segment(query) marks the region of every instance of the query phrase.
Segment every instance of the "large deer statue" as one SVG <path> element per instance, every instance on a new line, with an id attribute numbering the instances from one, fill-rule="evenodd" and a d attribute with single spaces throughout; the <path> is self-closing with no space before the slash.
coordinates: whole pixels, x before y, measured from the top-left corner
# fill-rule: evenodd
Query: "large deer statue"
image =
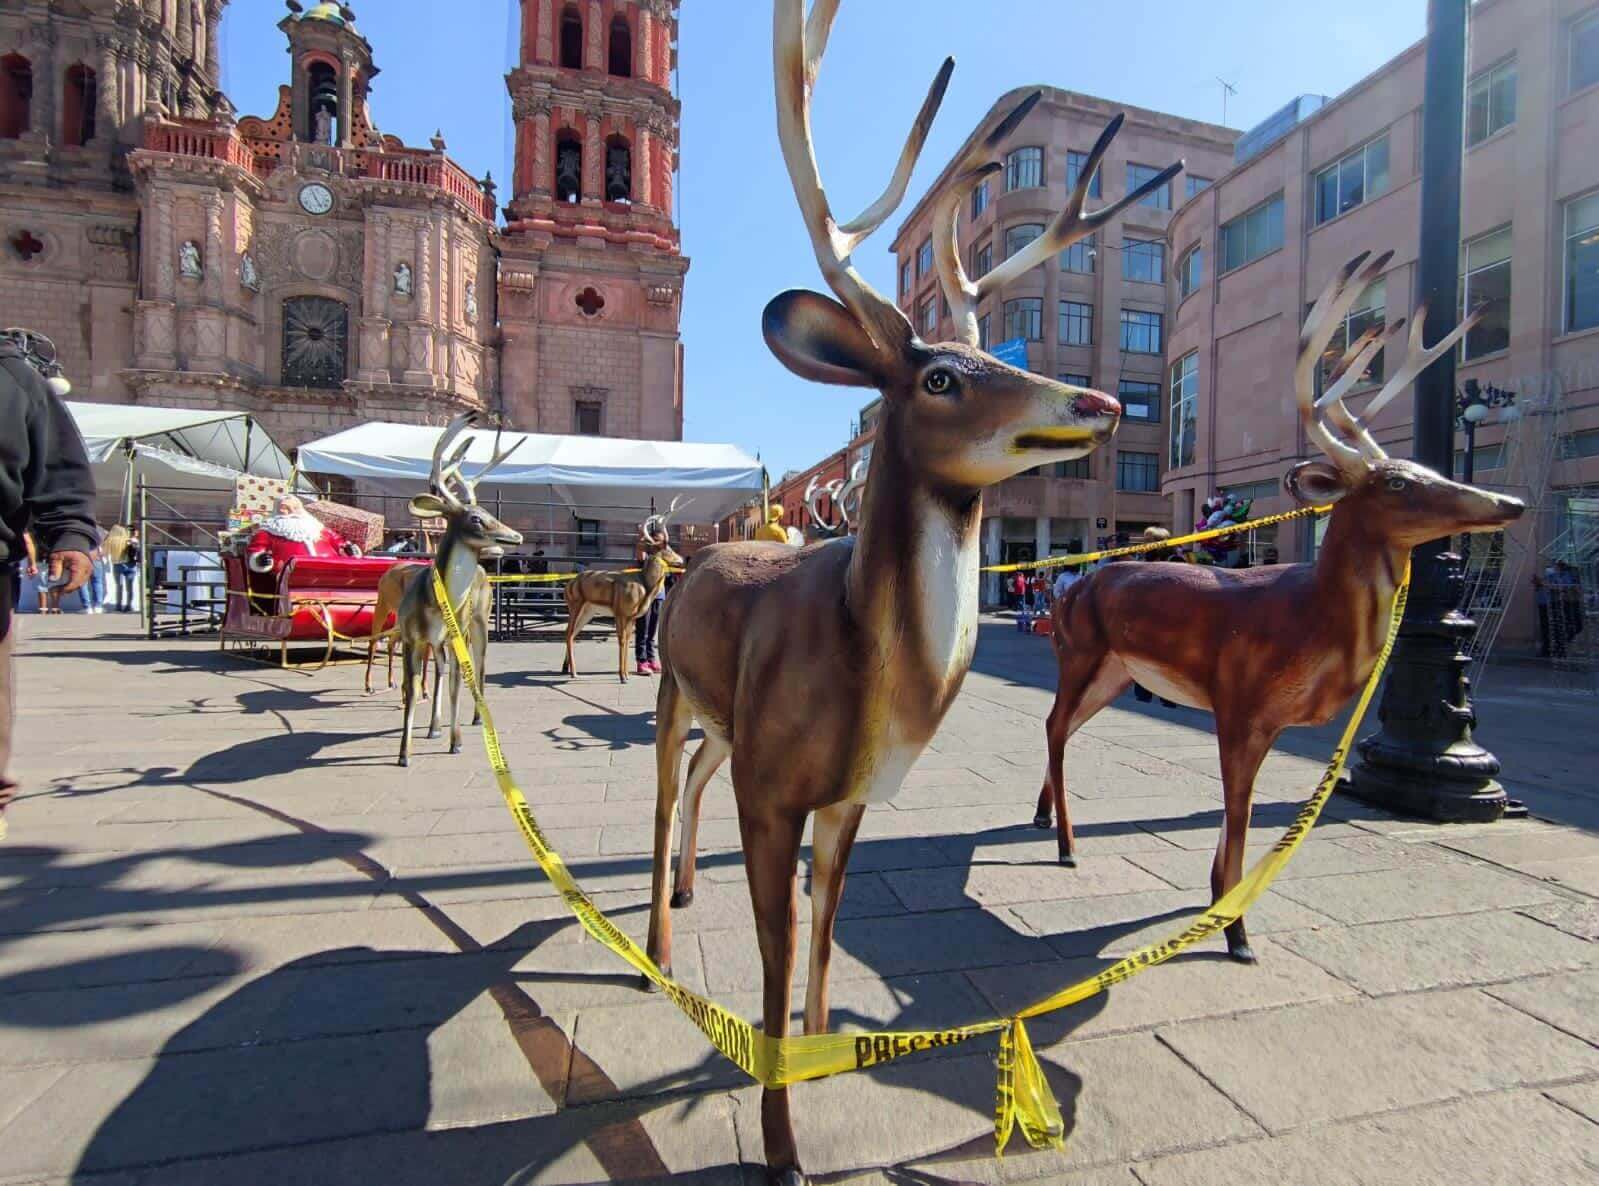
<path id="1" fill-rule="evenodd" d="M 696 718 L 706 733 L 688 768 L 686 794 L 693 800 L 730 754 L 742 844 L 763 966 L 763 1024 L 768 1036 L 787 1034 L 795 943 L 796 866 L 806 820 L 813 815 L 813 925 L 805 1016 L 806 1033 L 826 1032 L 832 932 L 852 843 L 867 804 L 891 800 L 952 702 L 970 665 L 977 631 L 981 489 L 1038 464 L 1082 457 L 1112 437 L 1121 412 L 1113 397 L 1005 365 L 978 348 L 978 302 L 1088 234 L 1181 170 L 1176 164 L 1108 209 L 1085 214 L 1086 187 L 1121 120 L 1101 135 L 1065 208 L 1044 235 L 975 283 L 963 271 L 954 222 L 972 187 L 1000 167 L 990 157 L 1037 101 L 1032 95 L 960 161 L 936 217 L 939 270 L 959 340 L 925 344 L 893 303 L 874 290 L 852 267 L 851 252 L 898 207 L 954 66 L 946 60 L 924 102 L 886 192 L 860 216 L 842 224 L 834 215 L 817 169 L 810 126 L 811 96 L 838 2 L 819 0 L 807 23 L 804 0 L 775 0 L 774 37 L 777 118 L 782 152 L 818 264 L 838 300 L 796 289 L 773 298 L 763 314 L 763 336 L 779 360 L 803 379 L 879 389 L 885 404 L 856 535 L 800 548 L 753 542 L 714 545 L 698 553 L 666 606 L 657 712 L 657 781 L 649 954 L 664 968 L 671 964 L 670 858 L 682 750 Z M 762 1094 L 762 1124 L 768 1165 L 781 1182 L 802 1181 L 785 1087 Z"/>
<path id="2" fill-rule="evenodd" d="M 1241 880 L 1255 773 L 1284 727 L 1327 723 L 1369 678 L 1386 636 L 1393 598 L 1413 547 L 1455 533 L 1496 531 L 1521 515 L 1521 501 L 1451 481 L 1413 461 L 1388 457 L 1365 425 L 1470 328 L 1474 315 L 1429 349 L 1423 346 L 1424 308 L 1412 319 L 1406 358 L 1357 419 L 1342 399 L 1383 347 L 1384 327 L 1374 325 L 1347 347 L 1317 400 L 1314 378 L 1333 335 L 1358 295 L 1384 271 L 1392 254 L 1358 256 L 1341 269 L 1316 301 L 1302 329 L 1293 385 L 1305 433 L 1328 458 L 1297 463 L 1285 477 L 1286 490 L 1303 505 L 1335 504 L 1315 563 L 1232 570 L 1177 564 L 1113 564 L 1073 584 L 1053 608 L 1053 639 L 1059 663 L 1059 688 L 1046 726 L 1048 758 L 1034 823 L 1047 829 L 1053 804 L 1061 863 L 1075 865 L 1073 836 L 1066 805 L 1062 755 L 1068 738 L 1135 681 L 1173 702 L 1214 712 L 1224 788 L 1224 822 L 1211 874 L 1211 893 L 1218 899 Z M 1229 954 L 1244 963 L 1254 960 L 1242 918 L 1226 929 Z"/>
<path id="3" fill-rule="evenodd" d="M 454 659 L 431 574 L 437 570 L 471 647 L 473 664 L 481 681 L 486 658 L 487 630 L 492 591 L 478 558 L 492 549 L 521 545 L 522 537 L 476 503 L 476 483 L 506 460 L 524 438 L 493 454 L 491 461 L 471 481 L 462 474 L 462 466 L 473 439 L 468 435 L 450 452 L 451 447 L 475 419 L 475 413 L 464 413 L 453 418 L 435 445 L 430 481 L 431 492 L 411 499 L 410 510 L 417 518 L 445 518 L 446 528 L 431 566 L 407 584 L 398 607 L 396 631 L 402 644 L 404 717 L 398 765 L 409 766 L 413 713 L 424 656 L 431 653 L 434 659 L 434 682 L 428 738 L 437 736 L 442 685 L 450 678 L 450 754 L 458 753 L 462 744 L 457 710 L 462 674 Z"/>
<path id="4" fill-rule="evenodd" d="M 621 683 L 627 682 L 627 655 L 636 623 L 648 611 L 670 571 L 683 567 L 683 559 L 669 543 L 668 524 L 678 505 L 675 500 L 666 513 L 650 516 L 640 527 L 640 545 L 645 555 L 639 570 L 632 572 L 586 571 L 565 584 L 564 594 L 568 615 L 563 673 L 576 677 L 574 643 L 583 626 L 598 612 L 609 612 L 615 620 L 618 651 L 618 672 Z"/>

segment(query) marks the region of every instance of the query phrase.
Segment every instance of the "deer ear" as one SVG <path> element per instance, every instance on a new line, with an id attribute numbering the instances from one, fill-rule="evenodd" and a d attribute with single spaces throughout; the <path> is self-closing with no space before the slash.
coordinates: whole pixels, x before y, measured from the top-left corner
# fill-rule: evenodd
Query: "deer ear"
<path id="1" fill-rule="evenodd" d="M 443 517 L 447 511 L 444 501 L 436 495 L 430 493 L 415 496 L 410 500 L 409 507 L 410 512 L 415 518 L 426 519 Z"/>
<path id="2" fill-rule="evenodd" d="M 1335 466 L 1319 459 L 1300 462 L 1292 467 L 1285 477 L 1284 484 L 1287 491 L 1300 504 L 1313 506 L 1330 504 L 1345 496 L 1349 491 L 1349 479 Z"/>
<path id="3" fill-rule="evenodd" d="M 775 356 L 790 370 L 805 379 L 828 384 L 879 387 L 883 368 L 881 354 L 865 328 L 842 304 L 826 296 L 803 290 L 789 290 L 770 300 L 763 314 L 763 336 Z"/>

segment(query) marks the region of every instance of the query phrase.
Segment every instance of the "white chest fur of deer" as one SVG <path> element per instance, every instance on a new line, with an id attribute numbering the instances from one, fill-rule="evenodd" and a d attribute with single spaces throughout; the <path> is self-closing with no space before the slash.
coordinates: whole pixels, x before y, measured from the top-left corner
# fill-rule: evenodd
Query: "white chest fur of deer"
<path id="1" fill-rule="evenodd" d="M 849 852 L 867 803 L 890 798 L 948 710 L 971 662 L 976 620 L 977 546 L 982 488 L 1039 464 L 1081 457 L 1112 436 L 1121 407 L 1109 396 L 1007 366 L 978 349 L 977 304 L 1012 280 L 1046 262 L 1180 171 L 1175 164 L 1106 210 L 1084 213 L 1087 186 L 1121 121 L 1114 120 L 1090 153 L 1067 205 L 1044 235 L 975 282 L 965 276 L 955 222 L 973 186 L 998 170 L 998 151 L 1039 98 L 1030 96 L 959 161 L 936 217 L 935 258 L 959 340 L 923 343 L 899 310 L 855 273 L 850 254 L 899 205 L 954 65 L 947 60 L 923 104 L 886 192 L 855 220 L 836 220 L 822 185 L 811 142 L 809 102 L 838 3 L 819 0 L 807 21 L 804 0 L 775 0 L 774 65 L 780 145 L 817 262 L 838 300 L 803 291 L 787 291 L 768 303 L 762 322 L 767 345 L 790 370 L 816 382 L 878 388 L 885 399 L 855 536 L 801 548 L 761 543 L 715 545 L 696 555 L 668 603 L 660 641 L 663 669 L 657 708 L 657 796 L 649 952 L 664 968 L 671 963 L 671 908 L 691 901 L 698 800 L 717 766 L 731 754 L 734 792 L 763 968 L 763 1025 L 768 1035 L 786 1035 L 794 946 L 795 873 L 803 828 L 814 815 L 812 875 L 813 926 L 805 1019 L 807 1033 L 826 1030 L 828 962 Z M 801 1177 L 785 1088 L 762 1094 L 762 1125 L 767 1163 L 782 1180 Z M 707 736 L 688 766 L 677 893 L 668 901 L 672 824 L 678 801 L 680 754 L 696 718 Z"/>
<path id="2" fill-rule="evenodd" d="M 448 641 L 447 627 L 436 597 L 434 571 L 443 581 L 449 601 L 467 638 L 480 687 L 486 663 L 489 584 L 478 559 L 488 550 L 519 545 L 523 538 L 476 503 L 475 482 L 504 461 L 521 443 L 521 438 L 505 451 L 496 451 L 474 480 L 466 479 L 461 470 L 473 441 L 469 435 L 455 444 L 476 417 L 470 413 L 455 417 L 441 434 L 435 448 L 430 478 L 431 492 L 412 499 L 410 510 L 419 518 L 444 517 L 447 526 L 430 570 L 407 583 L 397 610 L 396 632 L 402 645 L 404 712 L 398 765 L 409 766 L 413 714 L 424 655 L 433 654 L 435 670 L 429 737 L 437 735 L 442 687 L 448 672 L 450 680 L 450 753 L 460 752 L 461 740 L 458 712 L 461 672 Z"/>
<path id="3" fill-rule="evenodd" d="M 1054 809 L 1061 862 L 1076 864 L 1065 794 L 1063 756 L 1067 739 L 1135 680 L 1174 701 L 1214 711 L 1220 752 L 1226 816 L 1210 878 L 1213 895 L 1219 898 L 1241 880 L 1255 773 L 1284 727 L 1328 722 L 1370 677 L 1389 627 L 1393 599 L 1412 547 L 1450 534 L 1497 530 L 1522 513 L 1520 501 L 1447 480 L 1415 462 L 1389 458 L 1342 400 L 1383 345 L 1384 327 L 1371 327 L 1337 359 L 1319 400 L 1314 379 L 1333 334 L 1357 296 L 1382 274 L 1390 256 L 1357 257 L 1338 272 L 1314 306 L 1303 328 L 1294 385 L 1307 436 L 1329 460 L 1300 462 L 1286 476 L 1287 489 L 1301 504 L 1335 504 L 1315 565 L 1270 566 L 1234 572 L 1170 563 L 1116 563 L 1074 584 L 1053 609 L 1053 637 L 1059 665 L 1059 689 L 1046 726 L 1048 758 L 1034 823 L 1047 828 Z M 1467 331 L 1474 317 L 1424 349 L 1421 311 L 1410 330 L 1407 356 L 1364 410 L 1366 422 Z M 1253 961 L 1243 919 L 1226 928 L 1229 953 L 1241 961 Z"/>

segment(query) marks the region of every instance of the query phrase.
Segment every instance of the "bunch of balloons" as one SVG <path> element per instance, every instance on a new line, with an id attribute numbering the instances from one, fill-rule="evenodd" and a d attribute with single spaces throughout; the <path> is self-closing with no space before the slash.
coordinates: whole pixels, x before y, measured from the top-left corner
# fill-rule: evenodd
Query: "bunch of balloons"
<path id="1" fill-rule="evenodd" d="M 1196 531 L 1212 530 L 1246 522 L 1249 517 L 1253 500 L 1240 498 L 1232 495 L 1217 494 L 1206 499 L 1202 505 L 1200 515 L 1195 525 Z M 1218 560 L 1240 544 L 1237 536 L 1227 536 L 1204 542 L 1201 546 Z"/>

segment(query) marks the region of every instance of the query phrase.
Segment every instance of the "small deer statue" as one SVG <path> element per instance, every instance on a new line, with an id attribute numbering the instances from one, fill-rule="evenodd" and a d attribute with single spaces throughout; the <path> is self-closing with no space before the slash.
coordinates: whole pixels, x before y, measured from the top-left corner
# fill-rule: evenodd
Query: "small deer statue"
<path id="1" fill-rule="evenodd" d="M 1062 753 L 1070 736 L 1135 681 L 1170 701 L 1214 712 L 1224 788 L 1224 823 L 1211 873 L 1211 894 L 1218 899 L 1241 880 L 1255 775 L 1284 727 L 1327 723 L 1370 676 L 1387 633 L 1392 601 L 1412 548 L 1447 535 L 1498 530 L 1521 515 L 1525 506 L 1516 499 L 1453 482 L 1412 461 L 1388 457 L 1365 425 L 1475 323 L 1475 314 L 1430 348 L 1423 347 L 1424 308 L 1412 320 L 1406 357 L 1358 419 L 1342 401 L 1383 346 L 1384 326 L 1375 325 L 1354 341 L 1332 369 L 1324 395 L 1315 398 L 1315 375 L 1330 341 L 1358 294 L 1383 273 L 1392 254 L 1361 254 L 1341 269 L 1315 303 L 1302 328 L 1294 380 L 1298 409 L 1307 435 L 1328 458 L 1297 463 L 1284 479 L 1288 492 L 1304 505 L 1334 504 L 1320 554 L 1314 563 L 1231 570 L 1180 564 L 1112 564 L 1073 584 L 1053 608 L 1052 635 L 1059 666 L 1059 688 L 1046 724 L 1048 763 L 1034 823 L 1047 829 L 1054 806 L 1061 863 L 1075 865 L 1074 841 L 1065 798 Z M 1242 918 L 1225 931 L 1231 957 L 1254 962 Z"/>
<path id="2" fill-rule="evenodd" d="M 464 413 L 453 418 L 435 445 L 430 481 L 431 492 L 411 499 L 410 511 L 419 518 L 445 518 L 446 528 L 431 566 L 407 584 L 399 603 L 396 628 L 403 653 L 404 716 L 398 765 L 409 767 L 413 713 L 424 657 L 431 652 L 434 659 L 434 682 L 428 738 L 438 735 L 441 690 L 447 675 L 450 680 L 450 754 L 458 753 L 461 746 L 458 705 L 462 674 L 449 644 L 444 618 L 436 598 L 432 571 L 439 572 L 460 625 L 466 633 L 479 682 L 485 667 L 491 588 L 478 558 L 493 549 L 518 546 L 523 537 L 476 503 L 476 483 L 505 461 L 525 439 L 520 438 L 504 451 L 496 449 L 490 462 L 470 481 L 461 471 L 472 436 L 456 441 L 475 420 L 475 413 Z"/>
<path id="3" fill-rule="evenodd" d="M 802 548 L 755 541 L 714 545 L 698 552 L 665 608 L 657 708 L 657 781 L 649 953 L 664 968 L 671 966 L 670 860 L 682 752 L 695 719 L 706 735 L 689 765 L 685 794 L 693 802 L 729 754 L 745 862 L 763 968 L 764 1033 L 787 1035 L 795 948 L 796 870 L 804 828 L 814 815 L 812 875 L 813 926 L 804 1019 L 806 1033 L 826 1032 L 832 933 L 850 851 L 867 804 L 889 802 L 953 702 L 972 660 L 977 628 L 982 489 L 1038 464 L 1081 457 L 1112 438 L 1121 408 L 1112 397 L 1003 364 L 978 348 L 978 302 L 1090 233 L 1181 170 L 1174 164 L 1106 210 L 1084 213 L 1087 186 L 1121 120 L 1114 120 L 1095 146 L 1065 207 L 1046 233 L 975 283 L 964 274 L 955 220 L 973 186 L 1001 167 L 992 157 L 1038 100 L 1033 94 L 957 162 L 935 219 L 938 268 L 959 340 L 924 343 L 895 304 L 874 290 L 852 266 L 851 254 L 899 205 L 954 66 L 946 60 L 919 112 L 887 191 L 858 217 L 841 223 L 829 204 L 813 151 L 809 105 L 838 0 L 818 0 L 807 21 L 804 0 L 774 0 L 774 67 L 780 145 L 817 262 L 838 300 L 798 289 L 777 295 L 765 308 L 762 331 L 771 350 L 794 373 L 816 382 L 878 388 L 885 403 L 856 534 Z M 764 1090 L 761 1111 L 766 1159 L 775 1179 L 802 1182 L 786 1088 Z"/>
<path id="4" fill-rule="evenodd" d="M 395 565 L 382 574 L 378 583 L 372 618 L 372 631 L 369 639 L 365 673 L 365 690 L 369 695 L 373 690 L 373 670 L 378 642 L 387 641 L 387 688 L 394 688 L 394 658 L 398 627 L 397 610 L 409 585 L 430 570 L 428 564 L 421 562 L 402 563 Z M 424 689 L 426 682 L 426 654 L 421 676 Z M 393 627 L 388 624 L 390 617 L 396 617 Z"/>
<path id="5" fill-rule="evenodd" d="M 583 572 L 565 585 L 564 594 L 568 612 L 563 673 L 576 677 L 574 643 L 583 626 L 599 611 L 609 612 L 615 620 L 618 651 L 618 672 L 621 682 L 627 682 L 627 655 L 635 624 L 649 609 L 670 571 L 683 566 L 683 559 L 669 543 L 668 524 L 678 505 L 675 499 L 666 513 L 650 516 L 640 527 L 640 545 L 646 556 L 637 572 Z"/>
<path id="6" fill-rule="evenodd" d="M 867 463 L 864 459 L 855 463 L 846 479 L 836 478 L 822 485 L 813 477 L 808 484 L 804 496 L 805 504 L 815 531 L 823 538 L 834 538 L 849 534 L 858 515 L 865 488 Z M 840 521 L 835 525 L 822 513 L 821 500 L 825 497 L 829 499 Z"/>

